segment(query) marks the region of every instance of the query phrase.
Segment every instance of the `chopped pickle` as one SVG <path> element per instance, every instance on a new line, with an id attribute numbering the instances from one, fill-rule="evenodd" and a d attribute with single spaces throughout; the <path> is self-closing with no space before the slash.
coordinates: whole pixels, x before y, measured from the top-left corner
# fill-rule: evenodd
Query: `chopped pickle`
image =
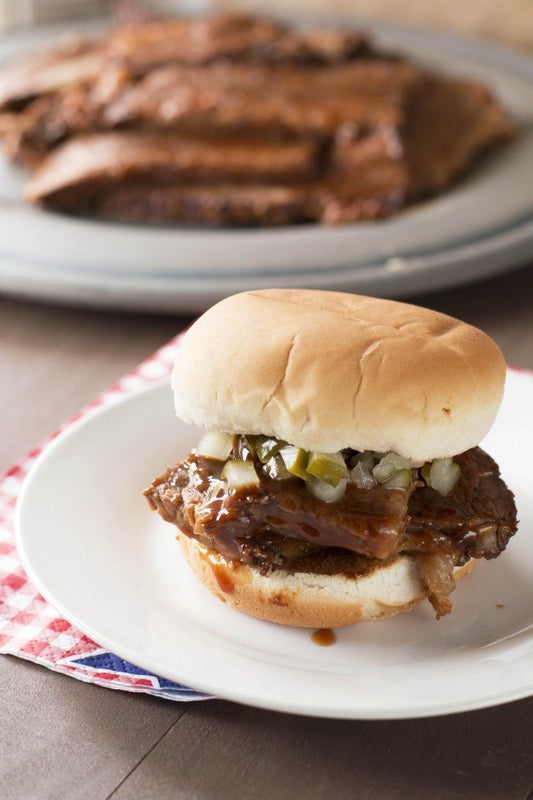
<path id="1" fill-rule="evenodd" d="M 384 484 L 400 471 L 401 467 L 397 467 L 395 460 L 391 460 L 387 461 L 387 455 L 381 459 L 372 471 L 373 475 L 377 482 Z"/>
<path id="2" fill-rule="evenodd" d="M 422 466 L 422 462 L 414 462 L 393 452 L 390 452 L 381 458 L 372 471 L 374 478 L 383 485 L 389 488 L 396 488 L 409 489 L 411 482 L 411 469 L 415 469 Z"/>
<path id="3" fill-rule="evenodd" d="M 257 448 L 256 447 L 256 437 L 252 435 L 248 435 L 245 437 L 246 443 L 251 455 L 254 456 L 256 453 Z"/>
<path id="4" fill-rule="evenodd" d="M 304 450 L 295 446 L 288 445 L 281 448 L 279 452 L 288 471 L 292 474 L 304 480 L 308 480 L 309 476 L 306 470 L 308 458 L 308 453 Z"/>
<path id="5" fill-rule="evenodd" d="M 350 467 L 353 468 L 358 464 L 362 464 L 362 465 L 367 471 L 371 472 L 375 464 L 375 459 L 373 453 L 369 451 L 358 452 L 350 461 Z"/>
<path id="6" fill-rule="evenodd" d="M 262 435 L 256 437 L 256 452 L 259 459 L 262 463 L 266 463 L 271 457 L 279 453 L 280 450 L 286 443 L 275 438 Z"/>
<path id="7" fill-rule="evenodd" d="M 378 483 L 390 488 L 409 489 L 412 479 L 412 470 L 420 468 L 421 475 L 428 486 L 443 495 L 450 494 L 460 477 L 460 467 L 450 458 L 443 458 L 424 463 L 411 461 L 393 452 L 385 454 L 371 451 L 360 452 L 353 455 L 353 450 L 348 449 L 334 453 L 309 452 L 272 436 L 260 435 L 237 435 L 208 430 L 202 437 L 195 451 L 200 455 L 226 462 L 221 474 L 223 479 L 235 489 L 258 485 L 260 481 L 253 463 L 257 458 L 265 475 L 275 480 L 285 480 L 294 476 L 305 481 L 308 491 L 323 502 L 333 502 L 343 496 L 349 482 L 361 489 L 371 489 Z M 234 459 L 227 460 L 233 453 Z"/>
<path id="8" fill-rule="evenodd" d="M 391 452 L 384 456 L 373 469 L 373 475 L 378 482 L 383 484 L 387 483 L 395 475 L 401 471 L 422 466 L 421 462 L 413 462 L 395 453 Z"/>
<path id="9" fill-rule="evenodd" d="M 271 457 L 262 467 L 262 468 L 266 475 L 273 479 L 282 480 L 289 478 L 294 477 L 287 469 L 281 456 L 278 454 Z"/>
<path id="10" fill-rule="evenodd" d="M 260 485 L 260 480 L 256 472 L 253 461 L 232 460 L 227 461 L 221 473 L 221 477 L 233 488 L 238 489 Z"/>
<path id="11" fill-rule="evenodd" d="M 335 487 L 326 482 L 311 476 L 307 482 L 307 488 L 310 493 L 322 502 L 331 503 L 339 500 L 344 496 L 348 482 L 347 479 L 341 479 Z"/>
<path id="12" fill-rule="evenodd" d="M 196 448 L 197 453 L 202 456 L 216 460 L 225 461 L 229 456 L 234 446 L 236 437 L 232 434 L 213 431 L 207 431 L 200 440 Z"/>
<path id="13" fill-rule="evenodd" d="M 315 452 L 310 452 L 306 469 L 309 474 L 335 487 L 341 479 L 346 479 L 348 475 L 348 470 L 341 452 L 330 454 Z"/>
<path id="14" fill-rule="evenodd" d="M 411 482 L 411 470 L 406 468 L 398 471 L 392 477 L 385 481 L 383 485 L 389 488 L 399 488 L 407 490 L 410 486 Z"/>
<path id="15" fill-rule="evenodd" d="M 412 466 L 411 462 L 396 453 L 387 453 L 387 455 L 380 459 L 372 471 L 374 477 L 378 483 L 386 483 L 397 473 Z"/>
<path id="16" fill-rule="evenodd" d="M 440 459 L 435 459 L 431 464 L 429 472 L 429 482 L 426 480 L 431 487 L 441 494 L 445 496 L 450 493 L 455 486 L 460 476 L 460 469 L 459 465 L 454 463 L 452 458 L 444 458 Z"/>

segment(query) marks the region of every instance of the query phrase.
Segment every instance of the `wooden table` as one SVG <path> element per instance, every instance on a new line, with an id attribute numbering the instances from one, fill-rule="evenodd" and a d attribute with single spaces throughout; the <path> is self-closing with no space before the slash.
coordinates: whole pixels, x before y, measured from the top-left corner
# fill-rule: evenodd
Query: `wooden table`
<path id="1" fill-rule="evenodd" d="M 524 800 L 533 798 L 533 700 L 526 700 L 487 710 L 424 720 L 371 722 L 350 722 L 304 718 L 257 710 L 222 701 L 182 704 L 90 686 L 5 655 L 0 658 L 0 796 L 2 800 L 122 799 L 267 800 L 291 798 L 341 800 L 457 800 Z M 104 387 L 139 362 L 186 324 L 185 318 L 110 314 L 40 305 L 0 298 L 0 470 L 7 467 Z M 418 302 L 457 316 L 484 329 L 496 339 L 510 363 L 533 369 L 533 267 L 472 286 L 418 298 Z"/>

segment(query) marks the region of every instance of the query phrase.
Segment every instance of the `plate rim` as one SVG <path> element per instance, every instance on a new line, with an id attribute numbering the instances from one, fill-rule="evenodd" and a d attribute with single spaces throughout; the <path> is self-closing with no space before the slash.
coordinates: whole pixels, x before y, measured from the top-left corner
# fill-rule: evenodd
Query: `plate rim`
<path id="1" fill-rule="evenodd" d="M 320 703 L 313 704 L 313 697 L 303 703 L 299 700 L 277 702 L 273 692 L 273 702 L 255 696 L 251 690 L 242 690 L 237 686 L 220 694 L 220 687 L 209 681 L 191 682 L 188 676 L 180 676 L 179 672 L 162 676 L 186 685 L 209 695 L 255 707 L 287 713 L 326 718 L 379 720 L 424 718 L 465 712 L 499 705 L 529 697 L 533 692 L 533 683 L 498 692 L 462 702 L 427 705 L 414 711 L 406 708 L 396 708 L 387 714 L 381 709 L 372 710 L 353 707 L 347 710 L 338 706 L 326 708 Z M 35 476 L 53 451 L 65 441 L 75 435 L 78 429 L 87 426 L 96 417 L 102 416 L 125 403 L 139 401 L 140 397 L 167 389 L 168 378 L 132 392 L 126 396 L 113 398 L 103 406 L 90 409 L 82 418 L 77 420 L 48 443 L 29 470 L 18 498 L 15 511 L 15 540 L 22 563 L 30 579 L 42 595 L 70 622 L 97 642 L 119 656 L 155 674 L 161 674 L 161 667 L 147 655 L 140 658 L 127 644 L 123 645 L 112 636 L 102 635 L 90 624 L 86 623 L 66 607 L 62 601 L 56 599 L 54 589 L 42 580 L 33 566 L 26 549 L 22 521 L 25 505 L 25 498 Z M 523 373 L 533 382 L 533 371 L 526 368 L 509 368 L 514 372 Z"/>
<path id="2" fill-rule="evenodd" d="M 230 280 L 224 287 L 222 281 L 217 284 L 210 280 L 191 286 L 188 279 L 169 287 L 168 282 L 150 282 L 150 275 L 129 276 L 126 281 L 111 281 L 104 287 L 90 273 L 69 275 L 68 270 L 57 270 L 69 276 L 69 281 L 58 284 L 49 276 L 42 283 L 39 269 L 26 271 L 22 284 L 20 280 L 21 264 L 14 267 L 0 260 L 0 286 L 5 293 L 24 298 L 37 298 L 45 302 L 57 302 L 91 308 L 105 308 L 123 311 L 195 314 L 203 311 L 212 304 L 235 292 L 244 290 L 242 284 Z M 530 220 L 504 234 L 497 234 L 456 249 L 452 248 L 437 255 L 435 261 L 428 266 L 422 257 L 404 260 L 405 268 L 395 273 L 389 272 L 386 263 L 372 275 L 366 275 L 366 268 L 354 268 L 362 281 L 357 285 L 339 280 L 326 288 L 366 294 L 371 291 L 381 297 L 403 298 L 476 283 L 483 279 L 505 274 L 527 263 L 533 238 L 533 221 Z M 300 282 L 277 280 L 247 285 L 249 289 L 285 286 L 301 288 Z M 322 282 L 306 283 L 306 288 L 325 289 Z M 1 264 L 17 276 L 14 282 L 7 273 L 1 274 Z M 319 277 L 329 277 L 336 268 L 315 273 Z M 448 269 L 435 272 L 436 264 L 447 263 Z M 36 281 L 40 288 L 37 296 L 34 291 Z M 374 282 L 370 291 L 366 284 L 370 281 Z"/>

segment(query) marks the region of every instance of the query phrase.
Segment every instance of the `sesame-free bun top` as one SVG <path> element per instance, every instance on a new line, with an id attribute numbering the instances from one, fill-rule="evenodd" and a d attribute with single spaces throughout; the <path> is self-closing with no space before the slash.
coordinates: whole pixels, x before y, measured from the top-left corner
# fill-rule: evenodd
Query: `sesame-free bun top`
<path id="1" fill-rule="evenodd" d="M 457 454 L 477 445 L 492 425 L 502 397 L 506 364 L 496 344 L 484 332 L 446 315 L 417 306 L 387 300 L 336 292 L 288 289 L 241 292 L 218 303 L 199 318 L 184 335 L 174 367 L 172 381 L 177 415 L 186 421 L 204 428 L 228 432 L 271 435 L 312 451 L 335 452 L 348 446 L 356 450 L 393 451 L 409 459 L 424 461 Z"/>

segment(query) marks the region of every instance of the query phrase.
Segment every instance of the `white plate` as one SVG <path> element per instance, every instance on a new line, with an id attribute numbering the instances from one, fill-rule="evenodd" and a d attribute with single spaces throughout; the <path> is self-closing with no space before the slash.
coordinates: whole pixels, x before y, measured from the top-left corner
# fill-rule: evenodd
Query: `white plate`
<path id="1" fill-rule="evenodd" d="M 487 83 L 507 107 L 523 130 L 520 139 L 483 160 L 470 175 L 441 196 L 381 222 L 348 225 L 333 229 L 316 225 L 297 226 L 266 230 L 224 230 L 136 226 L 72 218 L 30 207 L 21 202 L 22 173 L 5 163 L 0 163 L 0 289 L 7 292 L 87 305 L 163 311 L 199 311 L 225 296 L 241 289 L 274 286 L 333 288 L 389 296 L 399 296 L 462 283 L 510 268 L 530 258 L 533 239 L 533 59 L 504 49 L 464 38 L 391 24 L 360 22 L 383 46 L 396 48 L 445 73 L 461 75 Z M 0 41 L 0 61 L 10 58 L 17 52 L 47 46 L 66 26 L 10 34 Z"/>
<path id="2" fill-rule="evenodd" d="M 17 520 L 18 547 L 27 572 L 45 597 L 69 620 L 103 646 L 151 672 L 221 697 L 260 707 L 319 716 L 376 719 L 427 716 L 484 707 L 528 696 L 533 689 L 533 498 L 531 487 L 531 452 L 533 445 L 533 376 L 510 371 L 503 408 L 485 446 L 502 466 L 503 477 L 516 493 L 522 529 L 496 561 L 480 563 L 469 578 L 457 586 L 452 614 L 437 623 L 429 604 L 387 621 L 357 625 L 339 630 L 337 643 L 325 649 L 312 643 L 309 630 L 287 628 L 246 617 L 213 597 L 189 570 L 174 539 L 173 528 L 149 510 L 141 492 L 151 479 L 184 455 L 198 439 L 198 432 L 174 418 L 168 384 L 150 389 L 90 416 L 57 439 L 43 454 L 30 475 L 20 498 Z"/>

